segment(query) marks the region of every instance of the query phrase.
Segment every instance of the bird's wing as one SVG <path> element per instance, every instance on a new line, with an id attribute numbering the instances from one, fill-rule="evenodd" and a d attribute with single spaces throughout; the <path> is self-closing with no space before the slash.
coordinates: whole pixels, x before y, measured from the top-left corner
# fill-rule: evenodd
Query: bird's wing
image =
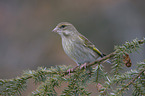
<path id="1" fill-rule="evenodd" d="M 85 36 L 81 35 L 79 37 L 83 40 L 81 41 L 85 41 L 83 42 L 85 47 L 87 47 L 91 49 L 95 52 L 100 56 L 103 57 L 104 55 L 94 46 L 96 45 L 92 45 L 94 44 L 90 42 Z"/>

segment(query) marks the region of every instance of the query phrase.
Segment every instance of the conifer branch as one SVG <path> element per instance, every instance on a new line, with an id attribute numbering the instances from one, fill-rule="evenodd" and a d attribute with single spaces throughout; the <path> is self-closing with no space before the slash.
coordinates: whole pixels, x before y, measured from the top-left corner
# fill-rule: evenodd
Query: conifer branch
<path id="1" fill-rule="evenodd" d="M 38 94 L 40 95 L 45 94 L 49 95 L 54 94 L 56 94 L 54 87 L 60 86 L 61 82 L 67 82 L 68 84 L 68 88 L 64 89 L 63 93 L 69 95 L 76 91 L 75 95 L 82 94 L 89 95 L 90 93 L 86 91 L 83 85 L 87 85 L 86 84 L 88 81 L 91 82 L 98 84 L 100 84 L 102 89 L 101 88 L 100 94 L 108 94 L 107 91 L 108 90 L 112 91 L 111 87 L 113 83 L 120 83 L 126 80 L 130 80 L 130 82 L 124 85 L 123 86 L 119 91 L 116 88 L 117 92 L 115 93 L 120 94 L 131 85 L 135 85 L 137 90 L 138 85 L 137 87 L 138 84 L 142 84 L 142 82 L 141 82 L 134 84 L 136 80 L 137 81 L 139 80 L 137 79 L 143 75 L 140 74 L 144 73 L 145 70 L 144 63 L 136 66 L 142 66 L 138 68 L 140 69 L 135 70 L 138 72 L 136 73 L 131 71 L 123 73 L 120 74 L 120 70 L 123 70 L 123 68 L 122 68 L 125 62 L 126 63 L 131 64 L 131 59 L 130 59 L 128 54 L 129 54 L 136 51 L 141 47 L 139 46 L 145 43 L 145 38 L 142 39 L 144 40 L 138 40 L 136 39 L 131 42 L 127 42 L 121 46 L 117 46 L 115 47 L 115 51 L 107 55 L 102 58 L 90 63 L 87 63 L 86 66 L 86 70 L 84 70 L 85 68 L 80 69 L 78 66 L 75 66 L 71 72 L 70 73 L 75 73 L 71 75 L 71 78 L 68 77 L 70 76 L 65 76 L 69 74 L 69 73 L 67 70 L 71 68 L 67 66 L 58 66 L 49 68 L 41 67 L 37 69 L 39 70 L 33 71 L 35 70 L 30 71 L 26 71 L 21 77 L 18 77 L 14 79 L 5 79 L 7 80 L 0 79 L 0 95 L 2 96 L 20 95 L 21 95 L 21 91 L 22 91 L 27 87 L 27 83 L 28 79 L 34 79 L 35 82 L 42 82 L 41 86 L 35 91 L 33 95 L 35 96 Z M 107 74 L 101 66 L 101 63 L 111 58 L 113 58 L 112 63 L 112 72 L 113 76 L 109 76 L 109 74 Z M 91 72 L 92 77 L 88 74 L 87 70 L 88 68 L 94 65 L 97 65 L 96 68 L 92 69 L 92 74 Z M 104 80 L 105 84 L 101 82 L 102 78 Z M 138 90 L 138 94 L 142 94 L 142 92 Z M 132 73 L 135 77 L 133 78 L 131 77 Z M 48 89 L 48 85 L 50 85 L 49 87 Z M 136 75 L 137 73 L 137 77 Z M 77 77 L 77 81 L 76 79 Z"/>
<path id="2" fill-rule="evenodd" d="M 117 94 L 119 94 L 132 84 L 133 84 L 135 80 L 139 78 L 139 77 L 145 70 L 145 69 L 140 72 L 139 73 L 136 77 L 133 78 L 130 82 L 125 85 L 127 86 L 124 86 L 120 91 L 119 90 Z"/>

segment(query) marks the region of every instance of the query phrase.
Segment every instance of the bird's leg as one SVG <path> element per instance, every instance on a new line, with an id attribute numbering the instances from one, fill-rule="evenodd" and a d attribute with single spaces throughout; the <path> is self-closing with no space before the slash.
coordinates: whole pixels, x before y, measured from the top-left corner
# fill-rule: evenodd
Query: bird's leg
<path id="1" fill-rule="evenodd" d="M 75 68 L 71 68 L 66 71 L 69 73 L 70 76 L 71 72 L 73 72 L 78 66 L 73 67 Z"/>
<path id="2" fill-rule="evenodd" d="M 67 71 L 69 74 L 70 75 L 73 70 L 73 68 L 69 69 Z"/>
<path id="3" fill-rule="evenodd" d="M 85 63 L 81 65 L 80 68 L 80 69 L 85 68 L 86 70 L 87 63 Z"/>
<path id="4" fill-rule="evenodd" d="M 85 68 L 86 69 L 88 63 L 85 63 L 81 65 L 80 68 L 80 69 Z M 90 66 L 88 69 L 89 73 L 88 73 L 91 78 L 92 71 L 92 68 Z"/>

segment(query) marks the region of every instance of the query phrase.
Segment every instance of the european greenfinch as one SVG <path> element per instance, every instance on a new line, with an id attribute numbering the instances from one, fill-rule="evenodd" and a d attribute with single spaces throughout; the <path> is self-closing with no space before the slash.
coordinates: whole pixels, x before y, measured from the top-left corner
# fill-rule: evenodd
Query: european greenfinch
<path id="1" fill-rule="evenodd" d="M 67 22 L 62 22 L 58 24 L 53 30 L 53 32 L 55 32 L 59 34 L 61 36 L 62 40 L 62 45 L 65 52 L 71 59 L 75 61 L 78 65 L 79 66 L 83 64 L 92 62 L 98 59 L 103 57 L 104 56 L 94 45 L 94 44 L 89 41 L 86 37 L 79 33 L 73 25 Z"/>

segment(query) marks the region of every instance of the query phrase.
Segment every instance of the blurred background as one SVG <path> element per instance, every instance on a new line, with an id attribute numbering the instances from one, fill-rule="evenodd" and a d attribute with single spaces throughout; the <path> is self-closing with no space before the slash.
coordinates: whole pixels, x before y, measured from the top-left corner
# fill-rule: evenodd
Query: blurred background
<path id="1" fill-rule="evenodd" d="M 89 40 L 95 44 L 97 48 L 105 54 L 111 53 L 114 49 L 114 45 L 120 45 L 125 43 L 125 41 L 130 41 L 136 38 L 141 39 L 145 36 L 145 0 L 0 0 L 0 79 L 5 79 L 14 78 L 21 75 L 24 70 L 36 70 L 38 66 L 43 66 L 48 67 L 58 65 L 70 65 L 74 66 L 76 65 L 64 52 L 62 48 L 60 35 L 52 32 L 53 29 L 58 23 L 66 21 L 72 23 L 76 28 L 79 32 L 86 36 Z M 139 52 L 140 54 L 135 53 L 131 55 L 131 59 L 134 64 L 137 62 L 145 60 L 145 45 Z M 23 92 L 23 96 L 27 96 L 33 90 L 35 86 L 34 85 L 28 87 L 27 91 Z M 134 65 L 131 67 L 134 68 Z M 96 89 L 93 90 L 96 91 Z"/>

